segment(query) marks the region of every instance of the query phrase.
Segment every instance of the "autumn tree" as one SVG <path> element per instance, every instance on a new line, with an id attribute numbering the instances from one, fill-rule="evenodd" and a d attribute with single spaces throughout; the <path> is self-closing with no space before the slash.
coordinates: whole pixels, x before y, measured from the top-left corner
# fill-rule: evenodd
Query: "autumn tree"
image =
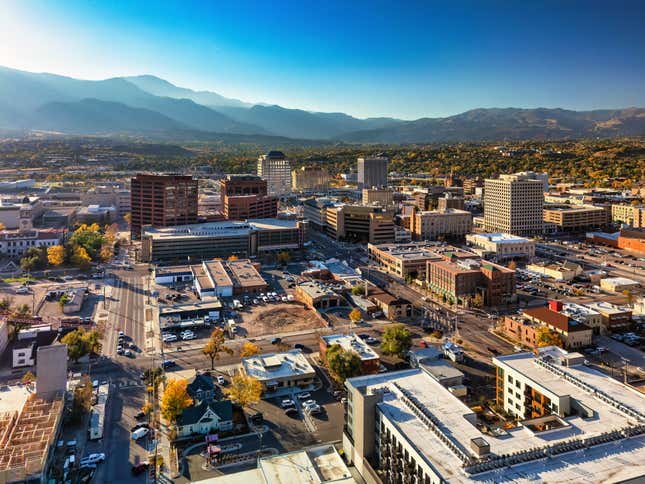
<path id="1" fill-rule="evenodd" d="M 131 213 L 126 213 L 123 217 L 127 224 L 130 225 L 131 225 L 131 222 L 132 218 Z"/>
<path id="2" fill-rule="evenodd" d="M 211 334 L 208 342 L 202 350 L 203 354 L 210 358 L 211 362 L 211 369 L 214 369 L 214 361 L 219 359 L 222 352 L 232 355 L 233 351 L 225 345 L 225 335 L 223 330 L 219 328 L 215 328 Z"/>
<path id="3" fill-rule="evenodd" d="M 251 342 L 245 342 L 242 346 L 240 350 L 240 355 L 242 358 L 256 355 L 260 353 L 260 349 L 259 346 Z"/>
<path id="4" fill-rule="evenodd" d="M 97 331 L 94 330 L 87 332 L 82 328 L 78 328 L 78 329 L 67 334 L 61 339 L 61 343 L 67 344 L 68 356 L 76 362 L 82 357 L 92 352 L 96 352 L 100 351 L 100 337 Z"/>
<path id="5" fill-rule="evenodd" d="M 400 324 L 399 325 L 389 326 L 384 330 L 381 345 L 381 351 L 387 355 L 396 355 L 403 358 L 411 346 L 411 335 L 408 329 L 404 325 Z"/>
<path id="6" fill-rule="evenodd" d="M 88 375 L 84 375 L 74 390 L 72 406 L 72 418 L 76 420 L 80 419 L 84 413 L 86 413 L 91 409 L 93 390 L 92 383 Z"/>
<path id="7" fill-rule="evenodd" d="M 61 245 L 55 245 L 47 248 L 47 256 L 49 264 L 53 266 L 58 266 L 62 265 L 65 261 L 65 248 Z"/>
<path id="8" fill-rule="evenodd" d="M 516 270 L 517 266 L 517 262 L 516 264 L 515 260 L 511 260 L 508 265 L 508 269 L 512 270 Z"/>
<path id="9" fill-rule="evenodd" d="M 169 381 L 164 391 L 161 402 L 161 413 L 164 419 L 174 424 L 185 408 L 189 407 L 193 402 L 187 391 L 187 385 L 188 383 L 186 379 L 175 379 Z"/>
<path id="10" fill-rule="evenodd" d="M 81 246 L 75 246 L 72 253 L 71 262 L 77 267 L 82 270 L 87 270 L 90 266 L 91 260 L 92 260 L 90 256 L 85 248 Z"/>
<path id="11" fill-rule="evenodd" d="M 358 376 L 362 373 L 361 359 L 357 352 L 343 350 L 339 344 L 332 344 L 326 351 L 326 358 L 328 367 L 333 377 L 342 384 L 347 378 Z"/>
<path id="12" fill-rule="evenodd" d="M 0 313 L 9 313 L 13 304 L 13 299 L 10 297 L 6 296 L 1 299 L 0 300 Z"/>
<path id="13" fill-rule="evenodd" d="M 365 286 L 363 285 L 355 285 L 352 289 L 351 291 L 353 296 L 360 296 L 364 294 L 365 294 Z"/>
<path id="14" fill-rule="evenodd" d="M 153 407 L 152 403 L 151 402 L 147 402 L 142 406 L 141 411 L 141 412 L 148 416 L 152 413 Z"/>
<path id="15" fill-rule="evenodd" d="M 291 258 L 289 253 L 287 251 L 283 251 L 278 254 L 277 259 L 279 263 L 283 266 L 287 265 L 290 261 Z"/>
<path id="16" fill-rule="evenodd" d="M 556 332 L 545 326 L 539 328 L 537 334 L 537 341 L 539 347 L 551 346 L 555 346 L 562 347 L 563 344 L 562 339 L 560 334 Z"/>
<path id="17" fill-rule="evenodd" d="M 231 384 L 223 391 L 229 399 L 242 407 L 259 402 L 263 389 L 261 382 L 255 378 L 242 374 L 236 374 L 231 380 Z"/>
<path id="18" fill-rule="evenodd" d="M 623 295 L 626 297 L 627 303 L 627 304 L 631 306 L 633 302 L 634 297 L 632 291 L 628 290 L 630 289 L 626 289 L 623 291 Z"/>
<path id="19" fill-rule="evenodd" d="M 478 293 L 473 296 L 472 301 L 472 306 L 475 308 L 482 308 L 484 304 L 484 300 L 481 294 Z"/>
<path id="20" fill-rule="evenodd" d="M 356 323 L 362 319 L 362 315 L 359 309 L 355 308 L 349 313 L 349 318 L 352 322 Z"/>
<path id="21" fill-rule="evenodd" d="M 27 371 L 23 376 L 21 379 L 21 383 L 25 384 L 29 384 L 34 382 L 36 381 L 36 377 L 31 371 Z"/>
<path id="22" fill-rule="evenodd" d="M 112 248 L 108 245 L 103 245 L 100 250 L 99 255 L 100 259 L 102 262 L 106 262 L 110 261 L 113 256 L 113 252 Z"/>

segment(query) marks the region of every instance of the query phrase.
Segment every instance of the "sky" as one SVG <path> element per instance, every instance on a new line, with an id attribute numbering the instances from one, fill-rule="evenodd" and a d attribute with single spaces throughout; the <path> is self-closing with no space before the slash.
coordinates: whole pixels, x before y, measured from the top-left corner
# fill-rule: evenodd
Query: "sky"
<path id="1" fill-rule="evenodd" d="M 485 1 L 421 1 L 339 0 L 311 1 L 169 1 L 3 0 L 0 4 L 0 65 L 36 72 L 49 72 L 78 78 L 99 79 L 127 75 L 152 74 L 186 88 L 210 90 L 229 97 L 315 111 L 344 112 L 359 117 L 391 116 L 406 119 L 446 116 L 481 107 L 558 107 L 580 110 L 645 106 L 645 1 Z"/>

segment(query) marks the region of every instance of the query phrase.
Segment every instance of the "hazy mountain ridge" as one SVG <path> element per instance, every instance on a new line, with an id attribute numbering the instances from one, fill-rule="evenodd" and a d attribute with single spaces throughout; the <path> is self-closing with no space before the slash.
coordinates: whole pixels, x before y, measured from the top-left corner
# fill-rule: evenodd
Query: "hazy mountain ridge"
<path id="1" fill-rule="evenodd" d="M 264 139 L 316 140 L 321 142 L 378 143 L 412 143 L 531 139 L 554 139 L 596 137 L 645 136 L 645 109 L 636 108 L 584 111 L 575 111 L 557 108 L 503 108 L 475 109 L 456 115 L 443 118 L 422 118 L 412 121 L 383 118 L 359 119 L 343 113 L 323 113 L 263 104 L 252 105 L 208 91 L 198 91 L 176 86 L 158 77 L 147 75 L 91 81 L 44 73 L 32 73 L 0 67 L 0 129 L 41 129 L 79 134 L 142 134 L 167 139 L 252 140 L 254 136 Z"/>

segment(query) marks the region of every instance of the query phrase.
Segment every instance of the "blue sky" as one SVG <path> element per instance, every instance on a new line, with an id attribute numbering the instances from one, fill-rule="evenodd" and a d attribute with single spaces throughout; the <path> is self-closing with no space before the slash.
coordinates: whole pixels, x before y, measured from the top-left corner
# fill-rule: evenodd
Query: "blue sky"
<path id="1" fill-rule="evenodd" d="M 348 1 L 153 1 L 3 0 L 0 12 L 0 65 L 39 72 L 52 72 L 79 78 L 98 79 L 123 75 L 153 74 L 185 87 L 210 90 L 251 102 L 263 102 L 317 111 L 342 111 L 359 117 L 392 116 L 408 119 L 451 115 L 478 107 L 558 107 L 584 109 L 645 106 L 645 2 L 541 1 Z"/>

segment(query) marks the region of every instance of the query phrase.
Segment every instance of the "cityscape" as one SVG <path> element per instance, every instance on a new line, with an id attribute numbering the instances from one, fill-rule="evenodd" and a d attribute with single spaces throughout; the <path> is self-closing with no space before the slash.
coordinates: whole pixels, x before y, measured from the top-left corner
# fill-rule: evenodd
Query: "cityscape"
<path id="1" fill-rule="evenodd" d="M 427 39 L 416 30 L 452 19 L 463 32 L 478 22 L 446 5 L 389 5 L 321 6 L 282 5 L 283 13 L 255 3 L 244 16 L 229 4 L 217 10 L 206 2 L 163 2 L 154 7 L 91 5 L 69 0 L 57 4 L 8 2 L 0 52 L 0 437 L 0 483 L 403 484 L 484 483 L 636 483 L 645 481 L 645 107 L 645 43 L 627 27 L 643 18 L 643 6 L 626 2 L 621 13 L 593 3 L 583 5 L 566 34 L 559 28 L 571 12 L 554 5 L 534 14 L 550 34 L 577 47 L 577 70 L 557 72 L 580 84 L 576 93 L 545 80 L 543 91 L 516 71 L 507 74 L 519 88 L 511 94 L 504 83 L 472 98 L 471 66 L 455 71 L 441 49 L 463 62 L 500 42 L 509 58 L 531 43 L 512 26 L 465 44 L 442 31 L 450 45 L 436 46 L 436 32 Z M 288 17 L 303 45 L 249 41 L 247 31 Z M 355 74 L 349 84 L 340 62 L 351 61 L 373 75 L 386 60 L 395 69 L 409 68 L 409 80 L 392 73 L 392 85 Z M 588 83 L 579 76 L 595 54 L 613 47 L 633 69 L 624 71 L 615 58 Z M 505 8 L 484 4 L 470 8 L 510 23 L 533 13 L 521 6 Z M 250 60 L 266 68 L 276 56 L 285 86 L 277 86 L 273 71 L 251 83 L 241 79 Z M 358 42 L 368 22 L 374 34 L 391 13 L 392 44 Z M 204 45 L 220 46 L 209 52 L 229 72 L 227 81 L 201 64 Z M 128 41 L 132 49 L 119 59 L 98 47 L 104 33 L 114 34 L 114 48 Z M 425 82 L 447 101 L 411 100 L 408 93 Z M 555 74 L 560 64 L 547 59 L 553 39 L 529 52 Z M 602 16 L 612 37 L 590 38 L 587 23 Z M 314 25 L 309 36 L 299 20 L 329 22 L 324 40 Z M 56 38 L 44 16 L 83 42 Z M 16 40 L 17 24 L 36 34 L 38 42 Z M 605 98 L 590 84 L 616 80 Z M 408 62 L 436 62 L 433 77 Z M 316 55 L 330 66 L 325 75 L 309 63 Z M 219 84 L 227 95 L 201 88 Z M 489 66 L 479 66 L 486 87 Z M 368 52 L 381 60 L 353 58 Z M 69 53 L 51 60 L 57 47 Z M 317 76 L 334 86 L 324 91 Z"/>

